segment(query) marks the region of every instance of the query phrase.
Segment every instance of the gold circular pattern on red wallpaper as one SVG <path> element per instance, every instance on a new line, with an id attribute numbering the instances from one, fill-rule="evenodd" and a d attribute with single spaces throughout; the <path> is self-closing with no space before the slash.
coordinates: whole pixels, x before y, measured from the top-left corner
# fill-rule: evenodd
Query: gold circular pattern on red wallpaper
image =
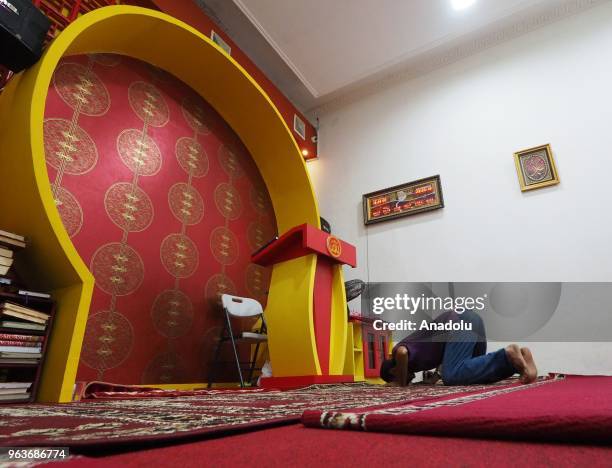
<path id="1" fill-rule="evenodd" d="M 233 147 L 231 148 L 224 144 L 220 144 L 218 151 L 218 155 L 219 161 L 224 171 L 230 176 L 235 179 L 239 178 L 243 175 L 243 171 L 238 158 L 236 151 Z"/>
<path id="2" fill-rule="evenodd" d="M 229 277 L 223 273 L 219 273 L 210 277 L 205 286 L 205 296 L 210 303 L 221 305 L 221 294 L 228 294 L 235 295 L 237 290 L 235 285 Z"/>
<path id="3" fill-rule="evenodd" d="M 88 55 L 94 62 L 103 66 L 110 67 L 114 67 L 120 64 L 122 59 L 121 55 L 117 54 L 105 53 L 96 53 Z"/>
<path id="4" fill-rule="evenodd" d="M 214 258 L 223 265 L 231 265 L 238 259 L 239 251 L 238 241 L 236 235 L 228 229 L 224 227 L 217 227 L 212 232 L 210 238 L 210 247 Z"/>
<path id="5" fill-rule="evenodd" d="M 250 223 L 247 229 L 247 238 L 250 248 L 254 251 L 260 248 L 267 242 L 271 240 L 275 234 L 274 229 L 268 224 L 263 223 L 258 221 L 255 221 Z"/>
<path id="6" fill-rule="evenodd" d="M 160 169 L 162 165 L 162 155 L 155 141 L 141 130 L 135 129 L 126 129 L 121 132 L 117 139 L 117 150 L 123 163 L 133 172 L 145 176 L 151 176 L 156 174 Z"/>
<path id="7" fill-rule="evenodd" d="M 71 108 L 79 113 L 90 116 L 102 116 L 108 111 L 111 102 L 110 97 L 105 85 L 96 74 L 87 67 L 76 63 L 64 62 L 57 67 L 53 76 L 53 84 L 57 92 L 64 102 Z"/>
<path id="8" fill-rule="evenodd" d="M 96 280 L 95 285 L 108 294 L 113 294 L 120 296 L 131 294 L 139 287 L 143 280 L 144 276 L 144 266 L 141 258 L 136 250 L 126 244 L 122 244 L 117 242 L 102 245 L 94 254 L 91 261 L 91 270 Z"/>
<path id="9" fill-rule="evenodd" d="M 267 215 L 271 214 L 272 210 L 271 202 L 265 191 L 259 188 L 252 186 L 250 192 L 251 205 L 258 213 L 263 215 Z"/>
<path id="10" fill-rule="evenodd" d="M 145 230 L 152 222 L 154 215 L 153 205 L 148 195 L 139 186 L 126 182 L 119 182 L 112 185 L 107 191 L 105 195 L 104 202 L 106 212 L 113 223 L 123 230 L 130 232 L 139 232 Z"/>
<path id="11" fill-rule="evenodd" d="M 142 384 L 153 383 L 177 383 L 184 382 L 185 378 L 185 370 L 181 362 L 180 356 L 174 352 L 170 351 L 158 354 L 149 362 L 143 374 L 142 379 Z"/>
<path id="12" fill-rule="evenodd" d="M 186 172 L 194 177 L 203 177 L 208 173 L 209 167 L 208 157 L 203 147 L 196 139 L 189 137 L 182 137 L 177 140 L 175 150 L 176 156 L 180 166 Z"/>
<path id="13" fill-rule="evenodd" d="M 246 267 L 245 282 L 246 288 L 250 295 L 261 302 L 265 302 L 266 294 L 269 288 L 271 272 L 270 269 L 251 263 Z"/>
<path id="14" fill-rule="evenodd" d="M 180 290 L 165 290 L 158 295 L 153 305 L 151 312 L 153 323 L 157 331 L 163 336 L 169 338 L 176 338 L 187 334 L 190 330 L 193 317 L 193 306 L 188 296 Z"/>
<path id="15" fill-rule="evenodd" d="M 181 107 L 184 118 L 190 127 L 196 132 L 203 135 L 210 133 L 210 123 L 213 118 L 211 115 L 212 111 L 204 108 L 202 104 L 195 101 L 195 99 L 185 98 L 182 102 Z"/>
<path id="16" fill-rule="evenodd" d="M 180 182 L 173 185 L 170 189 L 168 195 L 168 202 L 173 215 L 182 223 L 186 225 L 194 225 L 198 223 L 202 220 L 204 213 L 204 203 L 200 194 L 196 189 L 184 182 Z"/>
<path id="17" fill-rule="evenodd" d="M 79 253 L 88 263 L 97 283 L 86 331 L 78 380 L 92 379 L 113 368 L 125 383 L 198 381 L 211 359 L 223 319 L 219 306 L 220 294 L 246 294 L 265 301 L 269 271 L 249 264 L 250 242 L 266 242 L 275 232 L 275 222 L 264 184 L 248 151 L 233 131 L 205 100 L 171 75 L 139 60 L 113 54 L 91 54 L 64 59 L 57 68 L 47 98 L 44 127 L 47 167 L 60 216 Z M 103 203 L 109 217 L 91 212 L 90 201 Z M 232 347 L 223 347 L 222 357 L 232 359 Z M 259 221 L 248 240 L 249 222 Z M 248 349 L 242 349 L 240 356 L 248 360 Z M 250 194 L 251 187 L 256 187 L 263 194 Z M 236 378 L 232 370 L 221 374 Z M 166 203 L 173 214 L 169 219 Z"/>
<path id="18" fill-rule="evenodd" d="M 98 159 L 98 154 L 96 146 L 94 142 L 87 132 L 76 124 L 64 119 L 54 118 L 50 118 L 44 120 L 43 130 L 46 162 L 52 167 L 58 170 L 62 170 L 64 174 L 77 175 L 82 175 L 88 172 L 94 168 Z"/>
<path id="19" fill-rule="evenodd" d="M 83 211 L 78 201 L 70 191 L 60 186 L 55 190 L 55 202 L 64 226 L 69 236 L 72 237 L 78 234 L 83 224 Z"/>
<path id="20" fill-rule="evenodd" d="M 116 311 L 102 310 L 89 316 L 86 327 L 81 355 L 81 360 L 89 367 L 99 370 L 105 370 L 117 367 L 128 357 L 132 349 L 134 333 L 132 325 L 124 315 Z"/>
<path id="21" fill-rule="evenodd" d="M 174 278 L 185 278 L 191 276 L 197 269 L 199 262 L 199 255 L 197 247 L 193 241 L 187 235 L 176 233 L 167 236 L 162 242 L 160 249 L 160 255 L 163 266 Z"/>
<path id="22" fill-rule="evenodd" d="M 161 127 L 167 124 L 169 117 L 169 110 L 166 101 L 158 89 L 154 85 L 141 81 L 130 84 L 128 92 L 130 106 L 137 116 L 144 122 L 153 127 Z"/>
<path id="23" fill-rule="evenodd" d="M 217 208 L 224 218 L 231 220 L 237 219 L 240 215 L 242 211 L 242 204 L 238 190 L 229 183 L 220 183 L 215 190 L 214 197 Z"/>

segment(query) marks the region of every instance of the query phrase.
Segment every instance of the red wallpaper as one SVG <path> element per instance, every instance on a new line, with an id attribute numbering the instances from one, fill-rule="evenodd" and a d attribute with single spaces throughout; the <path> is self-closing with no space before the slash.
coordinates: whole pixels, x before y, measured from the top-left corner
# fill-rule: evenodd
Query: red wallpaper
<path id="1" fill-rule="evenodd" d="M 223 292 L 254 297 L 265 303 L 270 271 L 249 263 L 250 253 L 275 235 L 276 225 L 268 194 L 252 158 L 235 133 L 199 95 L 171 75 L 140 61 L 112 54 L 66 57 L 55 71 L 46 102 L 44 134 L 48 172 L 60 214 L 76 248 L 97 279 L 78 371 L 77 380 L 101 379 L 122 383 L 179 383 L 205 380 L 222 319 L 217 297 Z"/>

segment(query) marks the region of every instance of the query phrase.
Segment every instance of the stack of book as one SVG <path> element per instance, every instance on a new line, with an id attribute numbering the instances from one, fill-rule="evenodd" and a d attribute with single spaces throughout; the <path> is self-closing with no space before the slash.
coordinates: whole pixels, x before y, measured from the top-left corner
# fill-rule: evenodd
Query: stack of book
<path id="1" fill-rule="evenodd" d="M 0 245 L 0 275 L 7 275 L 10 269 L 13 264 L 14 259 L 13 258 L 13 251 L 10 249 Z"/>
<path id="2" fill-rule="evenodd" d="M 0 382 L 0 401 L 13 400 L 28 400 L 30 397 L 30 392 L 28 391 L 32 384 L 32 382 Z"/>
<path id="3" fill-rule="evenodd" d="M 42 345 L 44 340 L 43 336 L 26 335 L 6 333 L 0 333 L 0 364 L 33 364 L 38 363 L 42 355 Z"/>
<path id="4" fill-rule="evenodd" d="M 25 401 L 29 401 L 32 394 L 34 381 L 36 380 L 34 375 L 31 372 L 29 375 L 19 371 L 15 372 L 15 368 L 8 368 L 0 368 L 0 403 L 7 403 Z M 2 339 L 2 335 L 0 333 L 0 339 Z"/>
<path id="5" fill-rule="evenodd" d="M 27 307 L 9 302 L 4 302 L 0 304 L 0 327 L 26 330 L 43 331 L 45 330 L 50 316 L 46 313 Z"/>
<path id="6" fill-rule="evenodd" d="M 6 275 L 13 264 L 13 249 L 16 247 L 23 248 L 26 246 L 25 237 L 21 235 L 6 231 L 0 229 L 0 275 Z"/>

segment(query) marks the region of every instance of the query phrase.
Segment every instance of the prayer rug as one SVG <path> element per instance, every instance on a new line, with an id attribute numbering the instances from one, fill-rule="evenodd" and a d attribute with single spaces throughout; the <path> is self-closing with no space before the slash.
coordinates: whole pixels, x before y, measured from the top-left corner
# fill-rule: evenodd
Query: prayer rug
<path id="1" fill-rule="evenodd" d="M 443 399 L 386 405 L 385 407 L 366 410 L 357 409 L 338 411 L 334 408 L 303 412 L 302 421 L 308 427 L 445 436 L 568 442 L 577 443 L 612 443 L 612 377 L 584 376 L 557 376 L 551 379 L 538 381 L 532 384 L 494 388 L 471 394 L 454 395 Z"/>
<path id="2" fill-rule="evenodd" d="M 463 394 L 470 394 L 515 386 L 510 380 L 492 385 L 480 385 L 451 387 L 418 384 L 403 388 L 358 383 L 330 385 L 314 385 L 306 388 L 286 391 L 253 389 L 235 390 L 198 390 L 187 392 L 170 391 L 168 397 L 164 397 L 163 391 L 155 391 L 154 396 L 116 399 L 106 395 L 109 399 L 57 404 L 29 404 L 0 406 L 0 446 L 51 446 L 89 447 L 170 441 L 208 434 L 218 434 L 233 431 L 257 429 L 263 427 L 298 421 L 304 410 L 358 408 L 376 408 L 393 407 Z"/>

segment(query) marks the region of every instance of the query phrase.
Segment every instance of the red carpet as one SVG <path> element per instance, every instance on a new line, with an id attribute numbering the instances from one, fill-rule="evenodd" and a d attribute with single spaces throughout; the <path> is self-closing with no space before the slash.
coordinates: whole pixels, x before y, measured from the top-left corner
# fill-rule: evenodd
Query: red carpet
<path id="1" fill-rule="evenodd" d="M 501 468 L 520 467 L 550 467 L 561 468 L 570 467 L 609 468 L 612 455 L 612 448 L 591 446 L 577 446 L 543 443 L 522 443 L 510 441 L 487 441 L 474 439 L 444 438 L 400 434 L 362 433 L 351 431 L 316 431 L 296 424 L 226 437 L 99 457 L 88 457 L 80 456 L 56 466 L 70 468 L 82 468 L 179 466 L 186 468 L 206 466 L 225 467 L 322 467 L 343 466 L 366 467 L 399 467 L 414 466 L 450 468 L 459 466 L 472 468 L 489 467 Z"/>
<path id="2" fill-rule="evenodd" d="M 365 411 L 356 410 L 342 411 L 306 411 L 301 419 L 306 426 L 381 432 L 390 432 L 444 436 L 568 442 L 595 443 L 612 443 L 612 377 L 569 376 L 565 379 L 538 383 L 527 386 L 491 390 L 466 397 L 462 395 L 431 402 L 418 402 L 413 404 L 388 406 L 382 409 Z"/>
<path id="3" fill-rule="evenodd" d="M 369 408 L 428 401 L 453 395 L 487 391 L 493 388 L 509 388 L 517 384 L 510 384 L 455 387 L 416 385 L 409 388 L 387 387 L 359 383 L 335 385 L 316 385 L 302 389 L 285 391 L 271 390 L 201 390 L 189 392 L 144 392 L 119 392 L 120 399 L 113 399 L 113 394 L 103 395 L 109 399 L 77 402 L 66 404 L 36 404 L 0 406 L 0 446 L 57 446 L 86 447 L 124 445 L 172 441 L 191 437 L 223 433 L 230 431 L 259 429 L 263 427 L 298 421 L 304 410 L 330 408 Z"/>

